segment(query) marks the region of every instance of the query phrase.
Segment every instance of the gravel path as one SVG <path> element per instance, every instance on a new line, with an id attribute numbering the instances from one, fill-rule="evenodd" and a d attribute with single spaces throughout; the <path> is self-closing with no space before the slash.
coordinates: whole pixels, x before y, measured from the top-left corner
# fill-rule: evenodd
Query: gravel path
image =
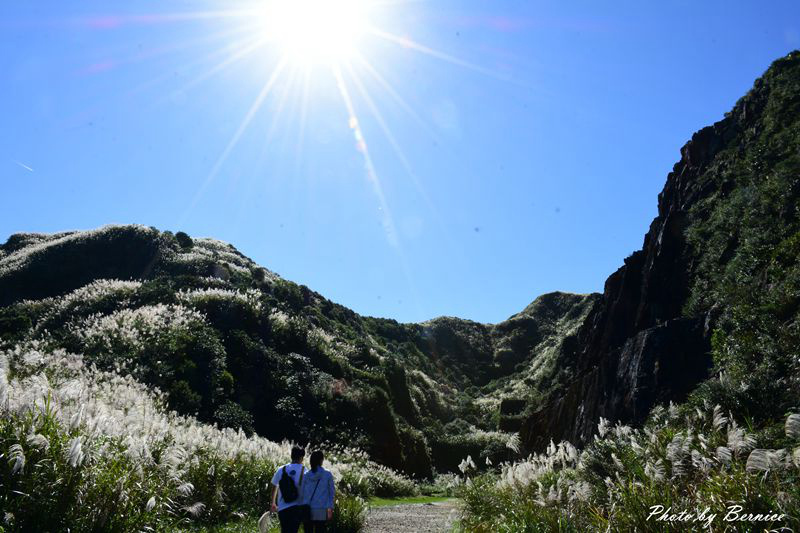
<path id="1" fill-rule="evenodd" d="M 450 533 L 454 522 L 458 519 L 460 512 L 457 501 L 453 500 L 439 502 L 423 504 L 408 504 L 376 507 L 371 509 L 368 516 L 366 528 L 366 533 Z"/>

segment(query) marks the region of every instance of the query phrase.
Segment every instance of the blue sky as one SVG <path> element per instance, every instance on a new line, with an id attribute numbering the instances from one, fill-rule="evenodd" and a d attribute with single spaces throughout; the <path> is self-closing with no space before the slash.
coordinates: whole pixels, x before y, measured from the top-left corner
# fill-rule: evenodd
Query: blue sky
<path id="1" fill-rule="evenodd" d="M 365 32 L 355 46 L 378 76 L 357 60 L 340 60 L 340 77 L 352 108 L 348 109 L 332 64 L 322 61 L 306 69 L 290 58 L 258 106 L 253 106 L 286 50 L 273 41 L 239 53 L 259 35 L 258 20 L 240 13 L 253 3 L 194 1 L 114 3 L 86 0 L 9 2 L 0 4 L 0 113 L 4 119 L 0 134 L 0 243 L 14 232 L 88 229 L 111 223 L 136 223 L 225 240 L 262 265 L 363 314 L 416 322 L 444 314 L 495 323 L 522 309 L 539 294 L 555 290 L 578 292 L 602 291 L 604 280 L 638 247 L 656 211 L 656 197 L 691 133 L 721 118 L 773 60 L 800 46 L 800 5 L 796 2 L 644 2 L 396 1 L 370 6 L 365 18 L 385 36 Z"/>

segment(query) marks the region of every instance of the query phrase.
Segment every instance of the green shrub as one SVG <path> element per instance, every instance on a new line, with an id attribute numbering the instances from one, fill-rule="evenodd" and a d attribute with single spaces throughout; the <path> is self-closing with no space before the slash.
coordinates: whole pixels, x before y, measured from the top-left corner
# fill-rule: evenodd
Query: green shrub
<path id="1" fill-rule="evenodd" d="M 335 503 L 333 520 L 329 525 L 329 530 L 333 533 L 358 533 L 362 532 L 365 526 L 367 517 L 368 507 L 366 500 L 358 496 L 346 495 L 337 493 Z"/>
<path id="2" fill-rule="evenodd" d="M 235 429 L 241 429 L 248 436 L 253 434 L 253 418 L 251 414 L 243 409 L 239 404 L 231 401 L 227 401 L 216 410 L 214 415 L 214 419 L 220 426 Z"/>
<path id="3" fill-rule="evenodd" d="M 180 231 L 175 234 L 175 238 L 180 246 L 185 249 L 190 249 L 194 246 L 194 242 L 190 236 L 182 231 Z"/>

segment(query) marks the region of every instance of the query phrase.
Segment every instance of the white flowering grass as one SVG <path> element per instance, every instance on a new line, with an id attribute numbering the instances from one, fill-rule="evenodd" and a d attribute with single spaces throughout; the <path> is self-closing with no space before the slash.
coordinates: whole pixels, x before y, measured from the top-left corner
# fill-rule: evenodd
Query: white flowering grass
<path id="1" fill-rule="evenodd" d="M 205 315 L 200 311 L 180 305 L 155 304 L 134 308 L 123 308 L 108 314 L 96 313 L 76 320 L 68 324 L 66 330 L 81 349 L 105 359 L 107 363 L 112 363 L 117 368 L 128 368 L 133 371 L 140 355 L 146 351 L 153 351 L 160 346 L 159 339 L 168 339 L 174 335 L 187 333 L 194 327 L 202 327 L 208 324 Z"/>
<path id="2" fill-rule="evenodd" d="M 60 351 L 46 352 L 31 344 L 0 353 L 0 499 L 8 515 L 5 526 L 12 530 L 51 531 L 68 523 L 73 530 L 159 530 L 194 521 L 223 521 L 235 515 L 259 516 L 268 507 L 268 484 L 277 465 L 287 460 L 291 444 L 274 442 L 237 431 L 216 428 L 164 409 L 165 398 L 130 377 L 87 367 L 80 356 Z M 369 490 L 383 483 L 414 484 L 390 470 L 370 462 L 363 453 L 340 448 L 329 453 L 327 462 L 343 489 L 348 479 L 360 480 Z"/>
<path id="3" fill-rule="evenodd" d="M 262 309 L 261 299 L 262 295 L 259 291 L 253 289 L 249 289 L 245 291 L 219 288 L 203 288 L 205 289 L 187 290 L 181 291 L 177 293 L 177 298 L 179 302 L 190 305 L 197 305 L 209 302 L 235 302 L 250 309 L 253 314 L 259 314 Z"/>
<path id="4" fill-rule="evenodd" d="M 75 315 L 79 316 L 88 314 L 99 305 L 108 302 L 118 308 L 124 307 L 130 304 L 130 300 L 143 284 L 139 281 L 99 279 L 61 296 L 32 301 L 26 300 L 17 304 L 24 307 L 44 309 L 32 334 L 41 334 L 57 321 L 63 322 Z"/>
<path id="5" fill-rule="evenodd" d="M 648 426 L 638 429 L 601 419 L 593 442 L 580 451 L 567 442 L 551 443 L 545 451 L 515 463 L 502 465 L 499 473 L 470 477 L 460 491 L 465 501 L 465 514 L 462 524 L 467 531 L 602 531 L 681 531 L 677 524 L 649 523 L 645 520 L 652 505 L 672 506 L 674 510 L 708 508 L 724 514 L 727 504 L 738 503 L 749 512 L 773 512 L 791 517 L 782 523 L 760 524 L 765 527 L 796 527 L 800 501 L 800 440 L 793 435 L 794 414 L 787 417 L 785 433 L 791 444 L 783 448 L 758 448 L 756 435 L 738 425 L 733 416 L 718 406 L 695 409 L 688 413 L 672 406 L 654 409 Z M 727 524 L 720 521 L 712 530 L 748 531 L 752 523 Z M 468 457 L 462 464 L 466 473 L 471 471 Z"/>
<path id="6" fill-rule="evenodd" d="M 204 238 L 197 238 L 190 249 L 177 252 L 166 257 L 169 262 L 179 265 L 204 268 L 209 265 L 217 265 L 226 271 L 217 270 L 214 276 L 222 276 L 226 277 L 232 274 L 247 277 L 251 276 L 252 272 L 257 269 L 264 272 L 264 282 L 274 282 L 280 279 L 275 273 L 260 267 L 235 249 L 232 245 L 214 239 Z"/>

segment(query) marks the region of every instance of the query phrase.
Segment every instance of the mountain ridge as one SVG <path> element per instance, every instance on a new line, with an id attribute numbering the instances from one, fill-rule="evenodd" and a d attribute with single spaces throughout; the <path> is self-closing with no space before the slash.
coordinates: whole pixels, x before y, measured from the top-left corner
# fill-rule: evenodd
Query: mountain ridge
<path id="1" fill-rule="evenodd" d="M 501 393 L 480 405 L 474 403 L 481 387 L 492 388 L 498 379 L 513 380 L 513 374 L 536 358 L 535 346 L 556 341 L 563 321 L 573 328 L 595 296 L 558 293 L 538 299 L 523 311 L 496 325 L 441 316 L 421 323 L 402 324 L 393 320 L 362 316 L 301 285 L 297 285 L 252 262 L 230 244 L 133 225 L 115 225 L 88 231 L 13 235 L 0 248 L 0 336 L 6 344 L 39 341 L 76 352 L 91 354 L 90 360 L 110 368 L 123 359 L 136 368 L 138 379 L 167 391 L 173 409 L 198 414 L 202 420 L 248 428 L 277 440 L 287 438 L 349 442 L 353 437 L 380 462 L 416 475 L 429 476 L 435 463 L 439 469 L 454 470 L 465 454 L 499 461 L 510 456 L 508 428 L 499 432 L 497 419 Z M 274 427 L 301 413 L 307 414 L 308 426 L 284 431 Z M 159 349 L 172 353 L 166 369 Z M 308 385 L 301 380 L 298 391 L 293 384 L 300 376 L 308 376 Z M 139 346 L 139 337 L 155 337 Z M 157 333 L 154 324 L 168 333 Z"/>

